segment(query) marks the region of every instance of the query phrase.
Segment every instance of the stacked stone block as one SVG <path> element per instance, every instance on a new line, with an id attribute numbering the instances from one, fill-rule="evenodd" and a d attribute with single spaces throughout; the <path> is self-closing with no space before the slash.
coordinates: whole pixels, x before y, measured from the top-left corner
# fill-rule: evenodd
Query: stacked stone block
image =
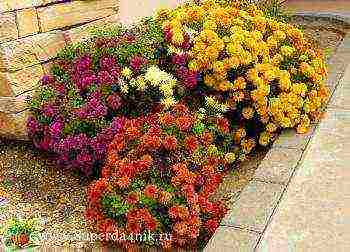
<path id="1" fill-rule="evenodd" d="M 0 0 L 0 137 L 26 139 L 25 122 L 28 112 L 25 103 L 25 99 L 31 96 L 42 75 L 49 70 L 50 62 L 54 59 L 55 55 L 69 43 L 74 43 L 88 38 L 90 28 L 118 23 L 119 0 L 85 0 L 81 1 L 43 0 Z"/>

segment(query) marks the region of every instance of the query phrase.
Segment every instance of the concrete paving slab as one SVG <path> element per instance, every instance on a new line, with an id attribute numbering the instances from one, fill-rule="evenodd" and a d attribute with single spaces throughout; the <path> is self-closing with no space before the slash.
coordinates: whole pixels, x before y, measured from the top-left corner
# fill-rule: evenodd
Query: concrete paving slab
<path id="1" fill-rule="evenodd" d="M 311 141 L 303 163 L 298 169 L 289 186 L 277 210 L 260 243 L 257 251 L 332 251 L 350 251 L 350 234 L 349 230 L 350 222 L 350 172 L 349 168 L 350 158 L 349 152 L 350 144 L 350 112 L 342 110 L 329 110 L 326 117 L 320 125 Z"/>

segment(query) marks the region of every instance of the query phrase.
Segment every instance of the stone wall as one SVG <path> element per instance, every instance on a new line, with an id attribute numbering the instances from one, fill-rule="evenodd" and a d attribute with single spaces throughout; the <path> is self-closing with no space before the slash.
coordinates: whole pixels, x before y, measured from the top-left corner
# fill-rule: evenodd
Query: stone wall
<path id="1" fill-rule="evenodd" d="M 26 97 L 31 96 L 34 89 L 42 75 L 49 70 L 50 62 L 61 49 L 69 43 L 80 41 L 88 37 L 89 33 L 89 28 L 119 22 L 118 14 L 119 10 L 119 0 L 86 0 L 82 1 L 52 0 L 0 0 L 0 135 L 9 138 L 26 139 L 25 122 L 28 113 L 25 104 Z"/>

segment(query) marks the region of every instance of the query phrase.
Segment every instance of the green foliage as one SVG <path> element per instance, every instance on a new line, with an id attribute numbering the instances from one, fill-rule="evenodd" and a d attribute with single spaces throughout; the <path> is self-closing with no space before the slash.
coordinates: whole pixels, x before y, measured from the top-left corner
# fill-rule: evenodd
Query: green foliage
<path id="1" fill-rule="evenodd" d="M 33 246 L 38 237 L 39 224 L 37 219 L 32 218 L 28 219 L 12 218 L 5 223 L 5 225 L 1 226 L 1 232 L 0 232 L 3 236 L 3 241 L 6 247 L 15 250 L 19 248 L 28 247 Z"/>
<path id="2" fill-rule="evenodd" d="M 131 207 L 128 203 L 123 201 L 121 197 L 117 195 L 107 195 L 103 197 L 102 201 L 102 205 L 105 210 L 112 216 L 120 216 L 126 214 Z"/>

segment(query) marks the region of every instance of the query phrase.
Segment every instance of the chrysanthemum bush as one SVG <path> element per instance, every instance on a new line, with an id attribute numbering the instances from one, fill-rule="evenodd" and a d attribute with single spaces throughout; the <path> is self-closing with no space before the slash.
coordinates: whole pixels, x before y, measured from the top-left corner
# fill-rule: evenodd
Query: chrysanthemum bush
<path id="1" fill-rule="evenodd" d="M 166 247 L 183 246 L 196 247 L 198 242 L 208 240 L 215 231 L 227 210 L 221 202 L 210 201 L 209 197 L 215 192 L 229 168 L 236 162 L 236 158 L 240 153 L 240 149 L 234 145 L 230 131 L 228 120 L 223 117 L 209 117 L 201 112 L 193 113 L 184 105 L 178 104 L 173 109 L 134 119 L 126 120 L 122 129 L 115 136 L 109 148 L 107 160 L 102 172 L 102 178 L 92 184 L 89 189 L 87 217 L 94 222 L 101 233 L 117 233 L 125 238 L 132 234 L 143 234 L 149 232 L 159 234 L 170 234 L 172 239 L 163 239 L 157 244 L 147 244 Z M 118 240 L 126 247 L 133 246 L 135 242 Z"/>
<path id="2" fill-rule="evenodd" d="M 324 57 L 321 51 L 313 47 L 305 37 L 301 30 L 292 25 L 266 17 L 261 10 L 253 6 L 246 10 L 239 9 L 236 4 L 229 4 L 233 1 L 214 1 L 209 0 L 186 3 L 171 10 L 163 10 L 158 13 L 158 20 L 162 25 L 165 39 L 169 49 L 179 55 L 186 55 L 187 61 L 182 64 L 188 71 L 197 73 L 197 92 L 201 92 L 208 108 L 226 115 L 235 127 L 253 137 L 256 144 L 267 145 L 274 139 L 275 133 L 284 128 L 295 128 L 300 133 L 307 132 L 312 121 L 319 119 L 322 107 L 328 99 L 328 90 L 324 85 L 327 72 Z M 188 49 L 183 49 L 183 43 L 189 44 Z"/>
<path id="3" fill-rule="evenodd" d="M 208 240 L 217 227 L 226 210 L 220 202 L 214 202 L 210 199 L 227 171 L 237 166 L 258 146 L 269 146 L 284 128 L 294 128 L 299 133 L 306 133 L 313 122 L 321 117 L 323 108 L 329 96 L 324 81 L 327 76 L 327 70 L 323 53 L 306 39 L 301 31 L 293 25 L 266 16 L 264 12 L 253 6 L 244 9 L 234 1 L 205 0 L 189 2 L 170 10 L 162 10 L 134 27 L 97 31 L 92 41 L 70 46 L 60 54 L 49 75 L 43 77 L 40 89 L 30 103 L 32 115 L 28 121 L 28 132 L 37 147 L 50 153 L 61 166 L 78 171 L 87 176 L 94 174 L 101 177 L 89 187 L 87 218 L 95 224 L 99 232 L 115 232 L 127 234 L 150 232 L 171 234 L 173 239 L 155 245 L 166 247 L 186 246 L 194 247 Z M 133 242 L 123 241 L 122 246 L 131 247 Z"/>
<path id="4" fill-rule="evenodd" d="M 175 103 L 174 93 L 177 85 L 176 79 L 170 74 L 159 69 L 157 65 L 161 56 L 162 40 L 161 31 L 151 19 L 147 19 L 137 26 L 127 29 L 120 27 L 105 31 L 99 31 L 93 40 L 69 47 L 59 54 L 50 74 L 42 77 L 41 86 L 30 103 L 32 115 L 28 121 L 28 132 L 37 147 L 52 154 L 60 166 L 71 169 L 81 171 L 83 175 L 97 174 L 105 155 L 106 150 L 113 137 L 122 126 L 122 116 L 136 116 L 149 113 L 159 105 L 169 106 Z"/>

